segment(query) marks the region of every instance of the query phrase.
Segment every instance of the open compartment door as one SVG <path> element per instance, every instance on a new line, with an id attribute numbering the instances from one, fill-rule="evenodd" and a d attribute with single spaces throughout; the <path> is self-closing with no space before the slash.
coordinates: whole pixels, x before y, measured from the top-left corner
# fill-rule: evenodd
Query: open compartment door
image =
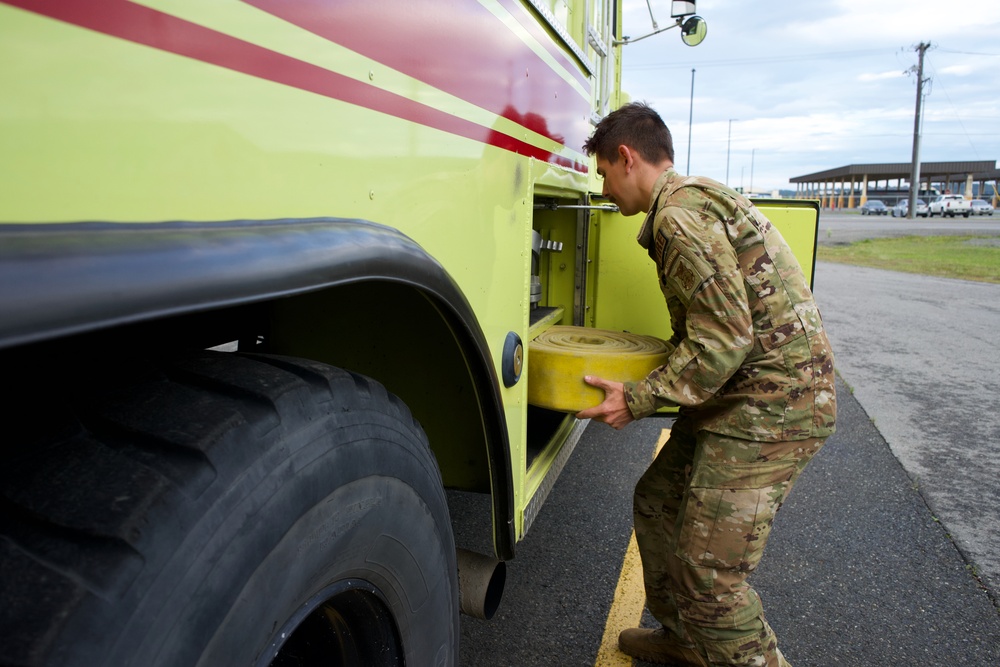
<path id="1" fill-rule="evenodd" d="M 819 202 L 811 200 L 775 199 L 754 199 L 752 203 L 777 227 L 797 258 L 806 276 L 808 283 L 812 289 L 815 270 L 815 261 L 818 238 L 819 212 Z"/>
<path id="2" fill-rule="evenodd" d="M 654 336 L 667 340 L 672 336 L 669 315 L 657 280 L 655 263 L 637 242 L 636 237 L 643 222 L 645 214 L 626 217 L 617 212 L 595 211 L 591 216 L 591 241 L 595 250 L 591 266 L 592 273 L 590 280 L 593 318 L 587 323 L 598 328 Z"/>
<path id="3" fill-rule="evenodd" d="M 588 319 L 588 324 L 599 328 L 623 331 L 669 339 L 672 334 L 668 313 L 656 276 L 655 264 L 635 240 L 644 218 L 644 214 L 627 217 L 615 212 L 594 211 L 590 219 L 590 235 L 594 250 L 588 282 L 591 291 L 593 317 Z M 782 199 L 755 199 L 754 203 L 780 231 L 801 265 L 811 287 L 815 268 L 815 253 L 818 236 L 819 206 L 817 201 Z"/>

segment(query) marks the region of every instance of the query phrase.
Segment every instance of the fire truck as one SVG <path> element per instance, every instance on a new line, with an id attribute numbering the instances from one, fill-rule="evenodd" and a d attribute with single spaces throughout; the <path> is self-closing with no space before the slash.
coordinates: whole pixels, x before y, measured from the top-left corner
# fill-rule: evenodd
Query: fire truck
<path id="1" fill-rule="evenodd" d="M 6 391 L 0 489 L 0 662 L 6 665 L 448 665 L 456 663 L 460 610 L 487 617 L 495 610 L 503 573 L 586 425 L 569 415 L 528 405 L 525 390 L 531 338 L 557 323 L 670 335 L 661 295 L 633 240 L 639 222 L 623 219 L 605 199 L 582 145 L 597 121 L 621 102 L 622 7 L 611 0 L 0 0 L 0 360 Z M 494 554 L 457 552 L 446 494 L 451 489 L 487 495 Z M 815 242 L 816 207 L 788 201 L 768 211 L 809 267 Z M 693 2 L 674 2 L 674 26 L 691 45 L 705 35 Z"/>

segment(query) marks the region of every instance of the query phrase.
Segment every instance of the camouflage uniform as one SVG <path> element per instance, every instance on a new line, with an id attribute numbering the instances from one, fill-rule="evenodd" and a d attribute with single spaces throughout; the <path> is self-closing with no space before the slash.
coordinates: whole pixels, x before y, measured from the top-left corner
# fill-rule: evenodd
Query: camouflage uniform
<path id="1" fill-rule="evenodd" d="M 666 445 L 636 486 L 634 501 L 635 530 L 643 564 L 648 608 L 659 621 L 683 641 L 693 641 L 711 665 L 786 665 L 764 616 L 758 595 L 745 581 L 761 557 L 774 516 L 802 469 L 834 430 L 836 411 L 832 353 L 804 274 L 779 232 L 744 196 L 708 178 L 682 176 L 669 169 L 656 182 L 648 215 L 637 239 L 655 261 L 673 325 L 675 349 L 667 364 L 651 372 L 644 381 L 625 385 L 626 399 L 634 417 L 641 418 L 664 406 L 679 406 L 679 416 Z"/>

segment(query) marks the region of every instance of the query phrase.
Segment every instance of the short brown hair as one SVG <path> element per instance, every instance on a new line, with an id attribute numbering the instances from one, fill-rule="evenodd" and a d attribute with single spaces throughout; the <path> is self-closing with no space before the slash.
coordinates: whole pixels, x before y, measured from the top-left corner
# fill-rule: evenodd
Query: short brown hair
<path id="1" fill-rule="evenodd" d="M 595 155 L 611 163 L 616 163 L 618 158 L 618 145 L 625 145 L 636 151 L 645 161 L 656 164 L 668 158 L 673 163 L 674 151 L 671 133 L 657 112 L 644 102 L 632 102 L 612 112 L 600 121 L 591 136 L 582 147 L 587 155 Z"/>

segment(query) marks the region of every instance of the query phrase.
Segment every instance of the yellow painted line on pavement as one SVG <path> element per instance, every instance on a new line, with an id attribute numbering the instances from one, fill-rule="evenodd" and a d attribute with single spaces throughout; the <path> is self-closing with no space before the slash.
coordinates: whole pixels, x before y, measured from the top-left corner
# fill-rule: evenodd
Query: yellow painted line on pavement
<path id="1" fill-rule="evenodd" d="M 632 667 L 633 660 L 618 649 L 618 635 L 625 629 L 639 626 L 645 602 L 642 568 L 634 531 L 633 530 L 624 558 L 619 578 L 608 615 L 601 644 L 595 662 L 595 667 Z M 663 429 L 657 442 L 653 456 L 654 459 L 669 437 L 670 429 Z"/>
<path id="2" fill-rule="evenodd" d="M 617 637 L 624 629 L 637 626 L 642 614 L 644 602 L 643 575 L 635 537 L 633 531 L 625 556 L 620 576 L 606 622 L 604 633 L 595 663 L 595 667 L 632 667 L 633 660 L 618 649 Z"/>

